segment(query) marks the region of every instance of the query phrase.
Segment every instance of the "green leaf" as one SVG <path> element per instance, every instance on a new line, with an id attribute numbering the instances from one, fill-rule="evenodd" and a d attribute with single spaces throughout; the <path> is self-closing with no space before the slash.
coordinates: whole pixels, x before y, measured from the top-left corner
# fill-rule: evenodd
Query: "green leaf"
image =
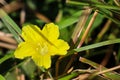
<path id="1" fill-rule="evenodd" d="M 15 72 L 13 71 L 8 71 L 6 75 L 5 74 L 5 79 L 8 80 L 17 80 L 17 77 Z M 15 70 L 16 65 L 14 68 Z"/>
<path id="2" fill-rule="evenodd" d="M 28 59 L 28 60 L 24 62 L 21 66 L 22 69 L 26 75 L 30 78 L 34 78 L 34 73 L 37 67 L 36 66 L 32 60 L 30 59 Z"/>
<path id="3" fill-rule="evenodd" d="M 8 53 L 10 54 L 7 54 L 3 57 L 0 59 L 0 64 L 14 56 L 13 53 Z"/>
<path id="4" fill-rule="evenodd" d="M 27 5 L 28 5 L 30 9 L 35 10 L 36 9 L 36 5 L 33 3 L 36 3 L 32 0 L 28 0 L 30 1 L 27 1 Z"/>
<path id="5" fill-rule="evenodd" d="M 64 77 L 57 79 L 60 80 L 70 80 L 78 75 L 78 73 L 74 72 L 70 73 L 72 74 L 65 75 Z"/>
<path id="6" fill-rule="evenodd" d="M 120 43 L 120 39 L 113 39 L 115 40 L 110 40 L 97 43 L 89 45 L 76 49 L 74 49 L 74 51 L 79 52 L 84 51 L 90 49 L 96 48 L 108 45 L 118 43 Z"/>
<path id="7" fill-rule="evenodd" d="M 5 80 L 5 79 L 1 74 L 0 76 L 0 80 Z"/>
<path id="8" fill-rule="evenodd" d="M 60 22 L 58 24 L 60 28 L 61 29 L 65 28 L 77 22 L 79 18 L 77 18 L 81 15 L 82 11 L 79 11 L 77 12 L 67 19 L 63 20 Z"/>

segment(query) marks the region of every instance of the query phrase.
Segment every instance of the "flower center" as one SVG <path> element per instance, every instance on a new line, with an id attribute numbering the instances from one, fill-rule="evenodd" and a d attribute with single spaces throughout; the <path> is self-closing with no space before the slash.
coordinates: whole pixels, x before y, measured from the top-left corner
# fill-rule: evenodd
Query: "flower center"
<path id="1" fill-rule="evenodd" d="M 38 45 L 36 49 L 41 55 L 46 55 L 44 54 L 48 53 L 48 48 L 46 44 L 45 43 L 41 45 L 39 42 Z"/>

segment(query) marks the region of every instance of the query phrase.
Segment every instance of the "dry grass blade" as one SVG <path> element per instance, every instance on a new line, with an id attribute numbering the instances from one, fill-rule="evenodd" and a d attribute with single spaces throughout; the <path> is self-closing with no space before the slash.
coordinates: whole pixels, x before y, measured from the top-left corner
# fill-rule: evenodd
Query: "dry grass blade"
<path id="1" fill-rule="evenodd" d="M 91 27 L 92 27 L 92 25 L 94 22 L 98 13 L 98 10 L 96 10 L 93 15 L 93 17 L 92 17 L 90 22 L 89 23 L 87 28 L 83 36 L 82 37 L 82 38 L 78 46 L 76 47 L 79 48 L 80 48 L 85 40 L 89 32 Z M 77 53 L 75 53 L 72 57 L 68 64 L 67 65 L 65 71 L 67 71 L 69 67 L 72 63 L 77 55 Z M 76 40 L 76 38 L 77 40 L 80 35 L 80 33 L 76 33 L 78 34 L 74 35 L 75 37 L 73 39 L 74 43 Z M 77 30 L 81 30 L 81 26 L 79 27 L 80 29 Z M 80 32 L 82 31 L 78 31 L 76 32 Z M 84 23 L 83 21 L 81 24 Z M 90 10 L 89 13 L 91 12 Z M 88 13 L 88 15 L 89 15 L 89 14 Z M 87 17 L 88 17 L 88 16 L 87 15 Z M 84 21 L 84 18 L 83 19 Z M 85 19 L 86 21 L 86 18 Z M 83 26 L 83 25 L 82 24 L 82 26 Z"/>
<path id="2" fill-rule="evenodd" d="M 1 43 L 0 41 L 0 47 L 1 47 L 9 49 L 16 49 L 17 46 L 17 42 L 13 39 L 11 34 L 2 32 L 0 32 L 0 39 Z"/>
<path id="3" fill-rule="evenodd" d="M 47 23 L 51 22 L 51 20 L 50 20 L 44 15 L 40 13 L 36 12 L 35 13 L 36 17 L 41 20 L 42 20 Z"/>
<path id="4" fill-rule="evenodd" d="M 102 37 L 107 31 L 109 29 L 110 25 L 112 22 L 111 20 L 108 20 L 101 31 L 100 32 L 97 36 L 97 38 L 96 42 L 99 42 L 102 38 Z"/>
<path id="5" fill-rule="evenodd" d="M 112 71 L 120 68 L 120 65 L 109 69 L 105 68 L 105 67 L 94 62 L 82 57 L 80 57 L 80 61 L 84 63 L 88 64 L 95 68 L 95 69 L 99 71 L 97 72 L 92 74 L 89 78 L 90 80 L 94 78 L 96 76 L 100 74 L 105 77 L 113 80 L 119 80 L 120 79 L 120 75 L 114 71 Z"/>
<path id="6" fill-rule="evenodd" d="M 86 80 L 88 77 L 89 76 L 91 75 L 88 73 L 84 73 L 86 74 L 82 74 L 77 77 L 71 80 Z"/>
<path id="7" fill-rule="evenodd" d="M 25 21 L 26 13 L 24 9 L 22 9 L 20 13 L 20 23 L 21 27 L 22 25 Z"/>
<path id="8" fill-rule="evenodd" d="M 87 8 L 85 9 L 87 10 L 84 10 L 80 17 L 78 22 L 76 26 L 72 35 L 72 39 L 74 43 L 75 44 L 79 37 L 81 33 L 83 28 L 84 28 L 89 15 L 90 15 L 90 14 L 92 10 L 93 9 Z"/>
<path id="9" fill-rule="evenodd" d="M 11 3 L 6 5 L 2 7 L 3 11 L 4 9 L 6 13 L 10 13 L 15 11 L 23 7 L 23 3 L 22 3 L 18 1 L 13 1 L 15 2 L 11 2 Z"/>
<path id="10" fill-rule="evenodd" d="M 0 32 L 0 36 L 2 36 L 13 37 L 13 35 L 9 33 L 5 33 L 1 31 Z"/>
<path id="11" fill-rule="evenodd" d="M 5 35 L 0 35 L 0 40 L 11 44 L 17 44 L 17 42 L 11 37 L 9 37 Z"/>
<path id="12" fill-rule="evenodd" d="M 120 65 L 117 66 L 109 69 L 108 69 L 95 73 L 95 75 L 103 74 L 108 72 L 113 71 L 119 69 L 120 69 Z"/>
<path id="13" fill-rule="evenodd" d="M 80 35 L 82 30 L 84 27 L 89 15 L 90 15 L 90 14 L 92 10 L 93 9 L 87 9 L 83 11 L 82 15 L 81 15 L 77 24 L 72 35 L 72 39 L 74 44 L 76 43 Z M 68 63 L 64 72 L 68 72 L 67 71 L 74 60 L 74 59 L 76 55 L 77 54 L 73 55 L 69 62 Z"/>
<path id="14" fill-rule="evenodd" d="M 3 47 L 9 49 L 16 49 L 17 46 L 15 45 L 10 44 L 6 43 L 0 42 L 0 47 Z"/>
<path id="15" fill-rule="evenodd" d="M 114 0 L 115 4 L 118 6 L 120 6 L 120 4 L 118 0 Z"/>
<path id="16" fill-rule="evenodd" d="M 98 10 L 96 10 L 93 15 L 93 16 L 90 21 L 85 31 L 84 35 L 83 35 L 81 40 L 77 48 L 80 48 L 84 42 L 92 26 L 95 20 L 97 15 L 98 15 Z"/>

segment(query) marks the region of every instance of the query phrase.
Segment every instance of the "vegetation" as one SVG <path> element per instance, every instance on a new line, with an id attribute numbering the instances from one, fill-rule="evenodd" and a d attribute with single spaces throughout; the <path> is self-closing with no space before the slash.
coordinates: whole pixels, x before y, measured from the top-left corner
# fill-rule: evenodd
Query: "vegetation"
<path id="1" fill-rule="evenodd" d="M 119 80 L 120 78 L 120 34 L 120 1 L 118 0 L 40 0 L 1 0 L 0 3 L 1 8 L 0 9 L 0 80 L 73 80 Z M 46 68 L 37 66 L 34 62 L 30 57 L 28 57 L 24 59 L 17 59 L 14 55 L 14 53 L 16 49 L 19 44 L 20 43 L 24 41 L 23 37 L 21 35 L 23 26 L 33 24 L 39 26 L 40 29 L 44 29 L 44 25 L 47 23 L 51 23 L 51 22 L 59 26 L 60 35 L 59 39 L 62 39 L 68 43 L 70 47 L 70 49 L 68 50 L 66 55 L 58 55 L 52 56 L 51 67 L 47 69 Z M 49 39 L 49 38 L 45 36 L 45 39 Z M 53 44 L 57 42 L 52 42 Z M 32 39 L 31 42 L 32 44 Z M 61 48 L 63 47 L 58 47 Z"/>

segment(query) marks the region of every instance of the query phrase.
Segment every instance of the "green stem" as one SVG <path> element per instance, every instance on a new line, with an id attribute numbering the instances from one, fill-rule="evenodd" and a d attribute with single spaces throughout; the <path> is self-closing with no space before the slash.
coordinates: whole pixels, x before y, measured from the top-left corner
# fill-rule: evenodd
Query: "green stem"
<path id="1" fill-rule="evenodd" d="M 1 64 L 5 61 L 13 57 L 15 55 L 12 53 L 10 54 L 8 54 L 4 56 L 4 57 L 0 59 L 0 64 Z"/>

